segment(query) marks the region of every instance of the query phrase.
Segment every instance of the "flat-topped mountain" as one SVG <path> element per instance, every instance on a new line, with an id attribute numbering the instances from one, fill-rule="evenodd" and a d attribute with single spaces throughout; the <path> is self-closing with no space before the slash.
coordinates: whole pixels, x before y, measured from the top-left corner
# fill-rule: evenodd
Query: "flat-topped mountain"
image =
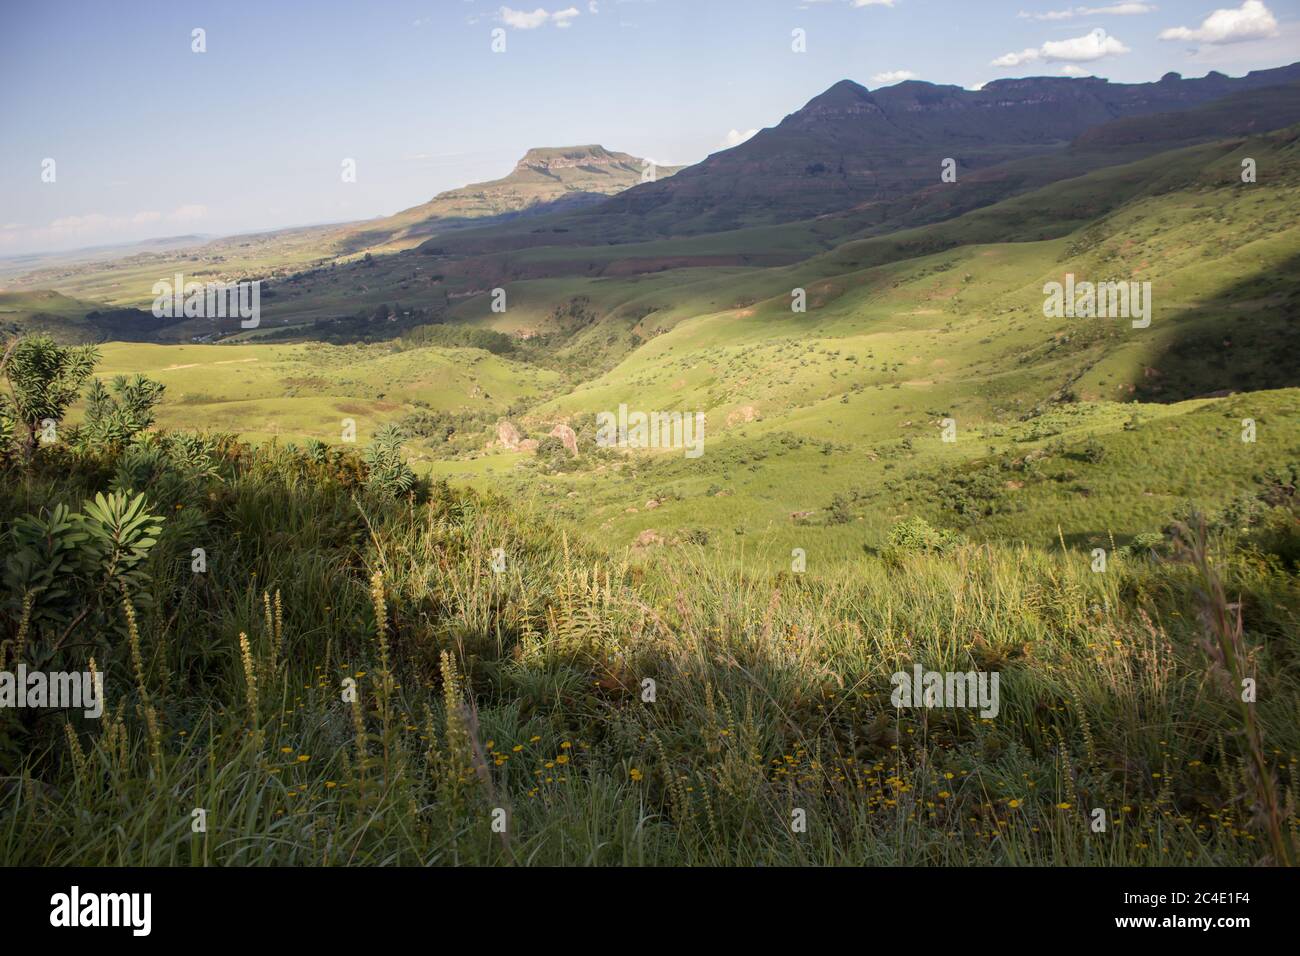
<path id="1" fill-rule="evenodd" d="M 568 147 L 546 147 L 529 149 L 516 165 L 510 178 L 521 179 L 532 173 L 552 177 L 560 181 L 594 187 L 602 185 L 602 176 L 614 177 L 607 185 L 616 182 L 627 182 L 629 176 L 635 176 L 638 182 L 645 160 L 620 152 L 612 152 L 599 145 Z"/>
<path id="2" fill-rule="evenodd" d="M 348 247 L 356 249 L 384 246 L 407 247 L 447 229 L 530 213 L 574 209 L 594 203 L 641 183 L 647 160 L 595 144 L 564 147 L 530 148 L 507 176 L 495 180 L 473 184 L 440 193 L 430 201 L 377 221 L 363 224 L 345 240 Z M 655 167 L 656 179 L 670 176 L 682 167 Z"/>

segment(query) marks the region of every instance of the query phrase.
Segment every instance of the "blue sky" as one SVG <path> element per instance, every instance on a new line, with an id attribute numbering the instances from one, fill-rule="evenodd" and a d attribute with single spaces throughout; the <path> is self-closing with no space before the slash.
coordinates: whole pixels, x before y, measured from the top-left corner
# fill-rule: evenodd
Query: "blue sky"
<path id="1" fill-rule="evenodd" d="M 1152 81 L 1171 69 L 1195 77 L 1215 68 L 1232 75 L 1300 60 L 1300 0 L 1168 0 L 1153 3 L 1047 0 L 511 0 L 258 0 L 123 2 L 45 0 L 0 5 L 0 256 L 198 232 L 220 234 L 383 215 L 425 201 L 440 190 L 506 174 L 527 148 L 595 142 L 664 163 L 695 162 L 755 129 L 770 125 L 846 76 L 874 89 L 904 76 L 971 87 L 1001 76 L 1093 74 L 1119 82 Z M 191 52 L 193 28 L 206 30 L 206 53 Z M 343 159 L 356 159 L 356 183 L 341 182 Z M 506 52 L 492 53 L 492 30 L 505 29 Z M 806 53 L 791 51 L 794 29 L 806 30 Z M 45 158 L 55 159 L 55 182 L 40 181 Z"/>

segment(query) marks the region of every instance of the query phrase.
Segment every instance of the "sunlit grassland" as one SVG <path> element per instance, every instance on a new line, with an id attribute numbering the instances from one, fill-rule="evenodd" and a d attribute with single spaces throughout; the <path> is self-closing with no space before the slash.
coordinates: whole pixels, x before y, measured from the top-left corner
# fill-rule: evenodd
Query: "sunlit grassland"
<path id="1" fill-rule="evenodd" d="M 471 456 L 452 461 L 427 440 L 409 440 L 406 450 L 419 469 L 526 497 L 574 529 L 596 533 L 616 551 L 648 531 L 668 539 L 726 541 L 747 559 L 780 569 L 797 546 L 829 565 L 880 547 L 896 520 L 917 513 L 977 540 L 1027 541 L 1038 547 L 1077 547 L 1157 530 L 1192 502 L 1215 508 L 1297 453 L 1294 392 L 1264 388 L 1287 381 L 1274 353 L 1294 316 L 1295 158 L 1285 136 L 1195 148 L 1089 174 L 933 226 L 852 243 L 791 266 L 693 268 L 622 277 L 569 276 L 506 283 L 507 310 L 493 314 L 486 292 L 453 302 L 456 320 L 547 337 L 547 361 L 564 363 L 568 384 L 546 366 L 464 350 L 250 344 L 174 347 L 109 345 L 101 374 L 141 371 L 168 384 L 161 425 L 214 428 L 253 437 L 338 439 L 343 419 L 354 419 L 360 440 L 417 408 L 504 414 L 510 406 L 531 405 L 516 422 L 527 436 L 543 437 L 558 420 L 580 427 L 601 410 L 702 411 L 708 416 L 704 456 L 636 455 L 553 474 L 526 455 L 486 447 L 494 437 L 486 427 Z M 1152 325 L 1136 330 L 1127 319 L 1053 319 L 1042 316 L 1043 284 L 1071 272 L 1082 278 L 1150 281 Z M 343 300 L 358 281 L 373 295 L 436 273 L 436 260 L 381 256 L 371 268 L 318 273 L 269 302 L 310 301 L 323 281 Z M 954 513 L 943 483 L 951 476 L 1005 465 L 1059 443 L 1040 476 L 998 475 L 1001 491 L 976 518 Z M 1248 188 L 1232 177 L 1245 151 L 1256 156 L 1271 179 L 1267 190 Z M 1252 390 L 1234 399 L 1179 400 L 1220 390 L 1225 383 Z M 1077 447 L 1090 439 L 1105 447 L 1104 462 L 1079 461 Z M 834 497 L 848 498 L 848 521 L 828 521 Z M 1239 441 L 1244 417 L 1260 423 L 1257 444 Z M 794 288 L 807 291 L 808 312 L 790 311 Z M 939 441 L 942 419 L 956 421 L 956 443 Z"/>
<path id="2" fill-rule="evenodd" d="M 167 386 L 167 399 L 160 408 L 159 423 L 165 427 L 197 428 L 259 438 L 275 436 L 292 439 L 311 438 L 339 442 L 344 418 L 355 420 L 358 440 L 363 442 L 379 427 L 418 407 L 440 410 L 503 410 L 521 399 L 541 393 L 559 379 L 555 373 L 496 356 L 479 349 L 425 348 L 398 351 L 386 345 L 341 347 L 318 344 L 270 345 L 161 345 L 112 343 L 101 348 L 100 377 L 141 373 Z"/>
<path id="3" fill-rule="evenodd" d="M 7 864 L 901 864 L 1252 865 L 1270 852 L 1255 825 L 1233 699 L 1206 676 L 1197 581 L 1187 565 L 1117 556 L 1104 575 L 1069 556 L 998 544 L 886 561 L 863 554 L 850 565 L 793 575 L 722 565 L 701 547 L 630 567 L 499 498 L 435 489 L 428 501 L 380 500 L 281 451 L 262 450 L 221 465 L 220 485 L 173 485 L 152 503 L 165 518 L 146 596 L 136 594 L 138 633 L 92 649 L 106 675 L 109 708 L 104 721 L 43 720 L 24 728 L 0 798 L 0 858 Z M 1296 578 L 1223 540 L 1215 548 L 1216 571 L 1242 600 L 1271 769 L 1286 800 L 1296 793 Z M 889 675 L 915 662 L 932 669 L 1000 672 L 1000 712 L 985 719 L 967 710 L 894 709 Z M 87 494 L 81 470 L 55 459 L 5 481 L 4 515 Z M 197 543 L 214 557 L 205 577 L 191 573 L 188 553 Z M 206 809 L 206 833 L 192 831 L 193 808 Z M 508 555 L 504 573 L 490 570 L 493 548 Z M 791 829 L 793 811 L 805 811 L 807 832 Z M 498 808 L 509 822 L 503 835 L 490 826 Z M 1099 807 L 1109 824 L 1100 834 L 1090 825 Z M 343 699 L 347 678 L 359 689 L 355 705 Z M 141 648 L 142 669 L 131 665 L 130 643 Z M 642 699 L 645 678 L 655 681 L 654 701 Z M 156 741 L 142 713 L 154 710 Z"/>
<path id="4" fill-rule="evenodd" d="M 533 467 L 528 456 L 488 456 L 469 462 L 433 462 L 432 473 L 486 488 L 505 485 L 518 500 L 534 501 L 538 511 L 573 528 L 594 531 L 608 548 L 630 547 L 642 532 L 655 532 L 674 554 L 704 534 L 722 561 L 777 571 L 790 566 L 792 549 L 801 548 L 822 568 L 853 562 L 884 547 L 890 527 L 912 514 L 959 530 L 973 541 L 1015 541 L 1058 552 L 1063 542 L 1074 559 L 1087 565 L 1092 547 L 1115 548 L 1144 533 L 1157 533 L 1194 507 L 1213 510 L 1256 488 L 1256 477 L 1300 457 L 1300 389 L 1164 405 L 1131 403 L 1071 406 L 1049 421 L 959 430 L 956 443 L 942 442 L 938 420 L 917 422 L 904 439 L 861 439 L 846 424 L 801 441 L 805 429 L 769 429 L 761 423 L 738 427 L 707 443 L 704 456 L 689 460 L 679 451 L 627 453 L 590 468 L 551 474 Z M 983 470 L 995 475 L 996 492 L 984 503 L 992 514 L 965 515 L 955 510 L 949 479 Z M 848 518 L 838 524 L 830 506 L 837 495 L 849 500 Z M 1102 461 L 1085 461 L 1081 448 L 1094 441 L 1104 450 Z M 1027 457 L 1042 456 L 1041 465 L 1028 476 L 1014 466 Z M 1242 419 L 1256 421 L 1257 441 L 1242 442 Z"/>

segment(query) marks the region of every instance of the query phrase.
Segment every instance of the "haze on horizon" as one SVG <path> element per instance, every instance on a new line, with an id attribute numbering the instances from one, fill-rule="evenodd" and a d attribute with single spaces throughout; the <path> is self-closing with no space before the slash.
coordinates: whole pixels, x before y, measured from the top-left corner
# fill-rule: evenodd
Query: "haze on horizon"
<path id="1" fill-rule="evenodd" d="M 86 0 L 58 1 L 0 12 L 0 210 L 0 257 L 121 244 L 182 235 L 222 235 L 373 218 L 424 202 L 440 191 L 505 175 L 528 148 L 594 143 L 666 164 L 694 163 L 773 124 L 842 78 L 874 89 L 912 78 L 973 88 L 995 78 L 1032 75 L 1097 76 L 1116 82 L 1148 82 L 1172 70 L 1190 77 L 1216 70 L 1235 76 L 1300 60 L 1300 0 L 1230 0 L 1072 4 L 1049 0 L 995 0 L 977 5 L 952 0 L 563 0 L 537 7 L 464 0 L 434 4 L 402 0 L 378 6 L 331 0 L 300 9 L 233 4 L 143 2 L 132 19 Z M 356 183 L 341 182 L 340 165 L 355 159 Z M 806 31 L 806 53 L 791 50 L 795 29 Z M 493 30 L 505 30 L 506 51 L 492 52 Z M 55 182 L 42 182 L 44 160 L 55 160 Z M 203 29 L 204 52 L 195 52 L 194 29 Z"/>

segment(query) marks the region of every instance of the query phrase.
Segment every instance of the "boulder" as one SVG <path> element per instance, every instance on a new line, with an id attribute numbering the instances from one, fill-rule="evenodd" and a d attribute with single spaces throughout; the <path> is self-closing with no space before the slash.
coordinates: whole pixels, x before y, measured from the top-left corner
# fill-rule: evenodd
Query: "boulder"
<path id="1" fill-rule="evenodd" d="M 507 420 L 500 420 L 497 425 L 497 438 L 501 445 L 510 450 L 517 450 L 520 440 L 520 434 L 517 428 Z"/>
<path id="2" fill-rule="evenodd" d="M 550 436 L 559 438 L 570 455 L 577 457 L 578 453 L 576 434 L 572 428 L 566 424 L 562 423 L 556 425 L 549 434 Z"/>
<path id="3" fill-rule="evenodd" d="M 760 417 L 757 409 L 752 405 L 744 405 L 734 410 L 728 414 L 726 421 L 727 426 L 731 427 L 738 424 L 744 424 L 752 422 L 756 420 Z"/>

